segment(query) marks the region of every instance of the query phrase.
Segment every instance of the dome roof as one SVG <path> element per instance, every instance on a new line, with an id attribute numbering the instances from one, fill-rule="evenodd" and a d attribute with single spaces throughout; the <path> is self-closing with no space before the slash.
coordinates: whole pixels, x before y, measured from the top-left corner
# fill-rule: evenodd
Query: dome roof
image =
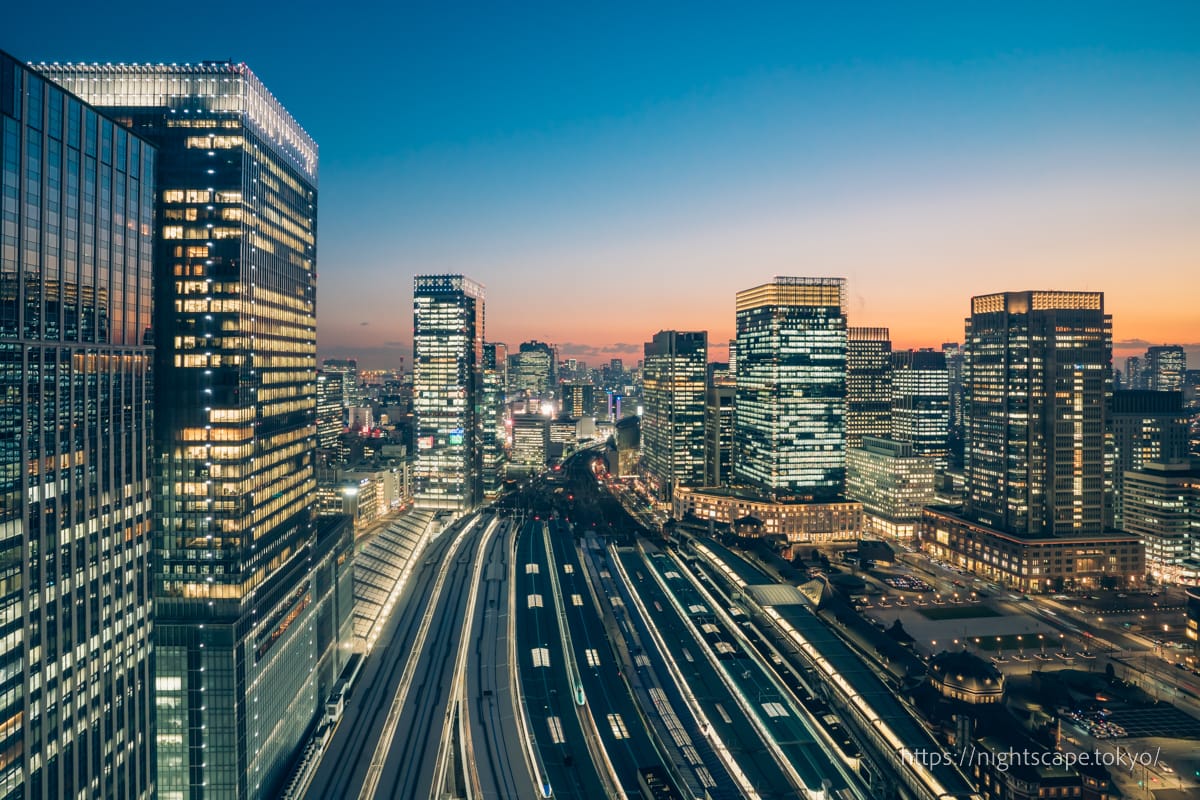
<path id="1" fill-rule="evenodd" d="M 934 681 L 945 695 L 956 696 L 978 696 L 999 694 L 1003 692 L 1004 678 L 1002 674 L 995 666 L 967 651 L 954 652 L 944 651 L 930 659 L 929 670 Z"/>

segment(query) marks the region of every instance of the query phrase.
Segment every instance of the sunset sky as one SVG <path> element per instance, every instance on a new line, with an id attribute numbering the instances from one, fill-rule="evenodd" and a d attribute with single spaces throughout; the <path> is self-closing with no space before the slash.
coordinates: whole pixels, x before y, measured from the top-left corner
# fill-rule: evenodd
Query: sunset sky
<path id="1" fill-rule="evenodd" d="M 411 357 L 411 284 L 415 273 L 463 272 L 487 285 L 487 338 L 509 343 L 538 338 L 590 362 L 639 356 L 641 344 L 660 328 L 706 329 L 714 343 L 731 338 L 735 292 L 782 274 L 847 277 L 850 324 L 888 326 L 898 347 L 960 340 L 970 295 L 1009 289 L 1100 289 L 1114 318 L 1119 356 L 1159 343 L 1189 344 L 1189 366 L 1200 367 L 1200 11 L 1198 3 L 871 3 L 409 4 L 371 9 L 356 4 L 290 3 L 283 10 L 127 3 L 19 4 L 5 11 L 0 47 L 25 60 L 175 62 L 230 58 L 247 63 L 320 143 L 318 338 L 321 356 L 357 356 L 365 366 L 388 367 Z"/>

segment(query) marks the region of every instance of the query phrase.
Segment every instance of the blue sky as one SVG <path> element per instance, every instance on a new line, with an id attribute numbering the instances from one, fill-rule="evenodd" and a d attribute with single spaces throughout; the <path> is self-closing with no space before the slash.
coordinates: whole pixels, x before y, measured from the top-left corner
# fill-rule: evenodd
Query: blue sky
<path id="1" fill-rule="evenodd" d="M 584 358 L 631 352 L 660 328 L 706 328 L 715 342 L 733 333 L 733 293 L 779 274 L 843 275 L 849 279 L 851 324 L 889 325 L 898 344 L 912 346 L 958 339 L 971 294 L 1024 287 L 1105 289 L 1119 339 L 1200 343 L 1200 311 L 1175 288 L 1200 272 L 1200 5 L 1192 3 L 788 4 L 466 4 L 210 6 L 135 3 L 22 6 L 6 13 L 0 46 L 22 59 L 145 62 L 230 58 L 248 63 L 318 141 L 321 148 L 319 338 L 322 355 L 357 355 L 379 366 L 408 351 L 412 274 L 463 271 L 487 284 L 489 337 L 503 341 L 547 339 Z"/>

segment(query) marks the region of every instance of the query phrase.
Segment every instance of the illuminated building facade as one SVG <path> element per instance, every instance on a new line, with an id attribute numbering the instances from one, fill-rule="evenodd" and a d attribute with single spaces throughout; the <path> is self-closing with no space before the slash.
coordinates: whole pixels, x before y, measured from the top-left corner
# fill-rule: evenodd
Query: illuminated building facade
<path id="1" fill-rule="evenodd" d="M 846 364 L 847 341 L 844 278 L 777 277 L 774 281 L 736 294 L 736 385 L 734 418 L 733 465 L 736 480 L 771 495 L 801 495 L 820 501 L 838 497 L 843 490 L 845 473 Z"/>
<path id="2" fill-rule="evenodd" d="M 704 462 L 705 401 L 707 377 L 707 334 L 703 332 L 660 331 L 644 347 L 643 384 L 644 414 L 642 420 L 642 458 L 648 486 L 660 499 L 669 500 L 675 486 L 698 486 L 704 483 Z"/>
<path id="3" fill-rule="evenodd" d="M 775 500 L 765 497 L 756 491 L 737 488 L 711 487 L 696 488 L 678 487 L 673 494 L 673 514 L 676 519 L 690 517 L 731 526 L 738 520 L 751 517 L 760 522 L 762 535 L 784 538 L 788 543 L 814 543 L 857 540 L 861 538 L 864 524 L 862 503 L 855 501 L 841 500 L 826 502 Z"/>
<path id="4" fill-rule="evenodd" d="M 493 499 L 499 496 L 503 482 L 506 433 L 504 423 L 508 362 L 506 345 L 502 343 L 484 343 L 482 351 L 482 388 L 480 409 L 481 465 L 481 492 L 484 499 Z"/>
<path id="5" fill-rule="evenodd" d="M 338 440 L 344 429 L 344 417 L 342 376 L 337 373 L 330 373 L 324 370 L 318 370 L 316 377 L 316 418 L 318 449 L 326 459 L 337 460 Z"/>
<path id="6" fill-rule="evenodd" d="M 593 416 L 595 408 L 595 388 L 591 383 L 573 381 L 560 384 L 561 393 L 560 414 L 576 419 Z"/>
<path id="7" fill-rule="evenodd" d="M 481 400 L 485 307 L 483 286 L 462 275 L 427 275 L 414 277 L 414 406 L 417 452 L 414 474 L 416 508 L 455 510 L 472 510 L 481 499 L 482 449 L 478 408 Z"/>
<path id="8" fill-rule="evenodd" d="M 1183 390 L 1186 367 L 1186 352 L 1181 345 L 1165 345 L 1148 347 L 1144 362 L 1146 388 L 1155 391 L 1168 391 L 1179 392 Z"/>
<path id="9" fill-rule="evenodd" d="M 549 454 L 549 419 L 541 414 L 514 414 L 512 427 L 513 443 L 508 472 L 512 474 L 539 472 L 546 467 Z"/>
<path id="10" fill-rule="evenodd" d="M 1126 472 L 1142 469 L 1145 464 L 1169 462 L 1185 458 L 1188 454 L 1188 416 L 1184 411 L 1182 394 L 1178 392 L 1138 391 L 1115 391 L 1112 396 L 1110 413 L 1108 417 L 1109 443 L 1112 461 L 1112 529 L 1124 530 L 1124 477 Z"/>
<path id="11" fill-rule="evenodd" d="M 1051 592 L 1071 588 L 1099 588 L 1110 582 L 1113 587 L 1125 587 L 1141 581 L 1145 573 L 1144 551 L 1139 536 L 1131 534 L 1101 534 L 1082 536 L 1050 536 L 1034 537 L 1009 534 L 967 518 L 954 509 L 928 506 L 923 513 L 921 524 L 922 545 L 925 552 L 952 565 L 1009 588 L 1025 592 Z"/>
<path id="12" fill-rule="evenodd" d="M 44 74 L 99 106 L 156 146 L 158 153 L 154 294 L 155 362 L 154 446 L 156 463 L 155 656 L 157 795 L 163 800 L 203 797 L 247 798 L 273 795 L 340 671 L 351 606 L 336 589 L 349 580 L 348 533 L 336 520 L 317 526 L 315 515 L 316 388 L 315 279 L 316 272 L 317 150 L 314 142 L 244 64 L 208 62 L 197 65 L 40 65 Z"/>
<path id="13" fill-rule="evenodd" d="M 4 610 L 0 635 L 0 798 L 55 800 L 60 797 L 147 798 L 154 796 L 152 761 L 151 586 L 152 466 L 150 401 L 151 305 L 155 154 L 151 146 L 0 51 L 0 397 L 0 602 Z"/>
<path id="14" fill-rule="evenodd" d="M 850 327 L 847 331 L 846 409 L 846 449 L 861 447 L 864 436 L 887 437 L 891 430 L 891 345 L 889 329 L 876 327 Z"/>
<path id="15" fill-rule="evenodd" d="M 557 356 L 555 348 L 549 344 L 535 340 L 520 343 L 517 353 L 513 355 L 512 376 L 515 392 L 524 392 L 528 397 L 548 398 L 552 396 L 557 382 L 556 377 Z"/>
<path id="16" fill-rule="evenodd" d="M 732 477 L 732 453 L 735 385 L 729 378 L 722 379 L 713 375 L 707 388 L 705 410 L 705 472 L 703 486 L 717 486 L 728 485 Z"/>
<path id="17" fill-rule="evenodd" d="M 1102 532 L 1105 519 L 1105 419 L 1111 385 L 1111 318 L 1105 314 L 1102 292 L 1026 291 L 985 295 L 972 298 L 972 313 L 967 322 L 964 392 L 966 419 L 966 513 L 970 517 L 1013 535 L 1079 535 Z"/>
<path id="18" fill-rule="evenodd" d="M 847 450 L 847 498 L 862 502 L 866 532 L 880 536 L 908 539 L 916 536 L 923 507 L 934 502 L 934 488 L 935 466 L 932 460 L 915 454 L 911 443 L 876 437 L 865 437 L 861 447 Z"/>
<path id="19" fill-rule="evenodd" d="M 1196 583 L 1196 573 L 1200 565 L 1200 460 L 1182 460 L 1169 463 L 1148 462 L 1139 469 L 1126 472 L 1124 476 L 1125 511 L 1124 524 L 1126 533 L 1140 536 L 1145 547 L 1146 570 L 1160 583 Z"/>
<path id="20" fill-rule="evenodd" d="M 943 352 L 932 350 L 906 350 L 892 353 L 891 388 L 892 396 L 891 439 L 912 443 L 914 454 L 932 460 L 937 470 L 944 473 L 948 465 L 949 447 L 950 398 L 945 356 Z"/>

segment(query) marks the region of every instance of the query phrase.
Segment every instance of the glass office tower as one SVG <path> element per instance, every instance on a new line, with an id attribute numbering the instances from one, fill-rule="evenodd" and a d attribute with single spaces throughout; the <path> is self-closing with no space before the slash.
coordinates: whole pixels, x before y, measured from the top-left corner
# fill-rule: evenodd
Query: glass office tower
<path id="1" fill-rule="evenodd" d="M 418 508 L 460 510 L 472 509 L 481 499 L 483 449 L 481 431 L 482 374 L 485 307 L 483 286 L 462 275 L 426 275 L 414 277 L 414 409 L 417 451 L 414 472 L 415 503 Z"/>
<path id="2" fill-rule="evenodd" d="M 847 333 L 847 373 L 846 448 L 861 448 L 864 436 L 885 437 L 890 434 L 892 401 L 890 372 L 891 344 L 889 329 L 876 327 L 849 327 Z"/>
<path id="3" fill-rule="evenodd" d="M 152 628 L 150 558 L 152 513 L 150 428 L 151 294 L 154 152 L 148 144 L 0 51 L 0 396 L 0 672 L 0 798 L 144 798 L 153 796 L 150 632 Z"/>
<path id="4" fill-rule="evenodd" d="M 350 609 L 340 588 L 350 565 L 343 555 L 348 534 L 334 527 L 318 532 L 314 516 L 317 149 L 313 141 L 244 64 L 206 62 L 199 65 L 42 65 L 42 72 L 110 113 L 157 146 L 159 157 L 155 243 L 155 456 L 157 464 L 155 553 L 156 623 L 155 632 L 158 796 L 163 799 L 273 797 L 336 675 Z"/>
<path id="5" fill-rule="evenodd" d="M 949 375 L 945 355 L 941 350 L 924 349 L 893 352 L 891 376 L 892 402 L 891 439 L 911 443 L 914 455 L 933 459 L 937 471 L 943 472 L 947 469 L 949 457 L 950 403 Z"/>
<path id="6" fill-rule="evenodd" d="M 659 331 L 644 347 L 643 378 L 642 458 L 648 486 L 660 499 L 669 500 L 676 486 L 703 486 L 705 474 L 705 407 L 707 380 L 707 333 L 703 332 Z"/>
<path id="7" fill-rule="evenodd" d="M 505 457 L 505 429 L 504 422 L 508 365 L 507 346 L 503 343 L 485 343 L 483 347 L 482 390 L 480 409 L 481 461 L 482 474 L 481 481 L 481 491 L 484 499 L 490 500 L 499 497 L 503 483 Z"/>
<path id="8" fill-rule="evenodd" d="M 822 501 L 839 497 L 844 488 L 847 345 L 844 278 L 777 277 L 774 281 L 736 294 L 736 350 L 737 356 L 733 469 L 737 480 L 772 495 L 796 495 Z"/>
<path id="9" fill-rule="evenodd" d="M 967 324 L 964 369 L 964 399 L 966 430 L 966 511 L 970 517 L 1007 533 L 1030 536 L 1095 534 L 1103 531 L 1105 516 L 1105 418 L 1111 386 L 1112 319 L 1105 314 L 1102 292 L 1026 291 L 974 296 Z"/>

